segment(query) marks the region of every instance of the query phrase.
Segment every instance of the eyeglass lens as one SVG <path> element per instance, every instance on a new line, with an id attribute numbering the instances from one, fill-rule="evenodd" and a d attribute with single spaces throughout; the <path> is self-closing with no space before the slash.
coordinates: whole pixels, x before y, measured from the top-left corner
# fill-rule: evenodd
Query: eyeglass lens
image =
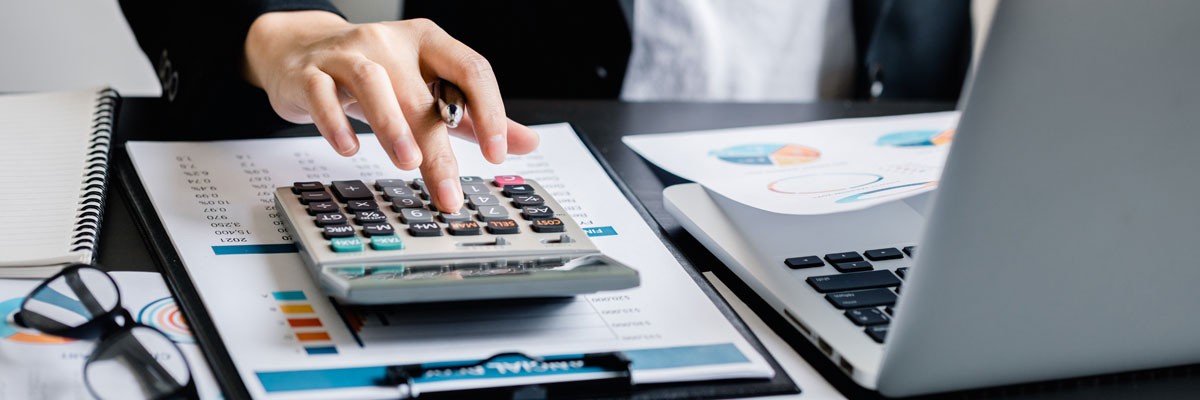
<path id="1" fill-rule="evenodd" d="M 97 317 L 114 310 L 119 304 L 118 290 L 111 278 L 99 270 L 88 268 L 81 268 L 61 275 L 36 290 L 24 304 L 22 315 L 25 323 L 33 328 L 47 332 L 59 332 L 80 326 Z"/>
<path id="2" fill-rule="evenodd" d="M 143 326 L 137 326 L 131 329 L 123 331 L 105 340 L 103 345 L 90 357 L 84 371 L 84 378 L 89 388 L 95 396 L 101 399 L 109 399 L 162 398 L 179 392 L 190 380 L 190 372 L 183 355 L 177 346 L 167 337 L 159 331 Z"/>

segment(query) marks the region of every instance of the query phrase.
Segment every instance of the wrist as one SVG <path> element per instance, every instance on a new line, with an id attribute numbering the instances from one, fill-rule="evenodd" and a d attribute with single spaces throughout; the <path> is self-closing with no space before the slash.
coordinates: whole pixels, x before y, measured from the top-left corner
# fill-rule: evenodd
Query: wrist
<path id="1" fill-rule="evenodd" d="M 321 32 L 347 27 L 351 24 L 335 13 L 324 11 L 313 10 L 309 11 L 279 11 L 265 13 L 256 18 L 249 28 L 243 48 L 242 76 L 247 82 L 257 87 L 263 88 L 272 71 L 283 64 L 290 53 L 302 48 L 324 36 Z"/>

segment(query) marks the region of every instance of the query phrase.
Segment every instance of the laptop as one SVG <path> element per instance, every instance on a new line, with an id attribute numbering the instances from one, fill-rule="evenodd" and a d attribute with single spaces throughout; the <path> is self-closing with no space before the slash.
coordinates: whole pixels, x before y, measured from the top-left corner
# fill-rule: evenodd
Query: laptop
<path id="1" fill-rule="evenodd" d="M 1195 69 L 1200 63 L 1200 1 L 1002 1 L 974 77 L 937 192 L 852 212 L 814 216 L 779 215 L 744 206 L 693 184 L 672 186 L 664 192 L 667 209 L 698 239 L 856 383 L 889 396 L 905 396 L 1196 363 L 1200 361 L 1200 321 L 1193 316 L 1200 301 L 1200 161 L 1200 82 Z"/>

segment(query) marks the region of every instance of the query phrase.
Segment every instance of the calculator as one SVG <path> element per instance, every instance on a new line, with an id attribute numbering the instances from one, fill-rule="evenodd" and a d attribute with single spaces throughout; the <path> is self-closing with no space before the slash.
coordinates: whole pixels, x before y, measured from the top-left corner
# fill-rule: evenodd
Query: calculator
<path id="1" fill-rule="evenodd" d="M 278 187 L 275 192 L 276 205 L 307 267 L 323 291 L 340 302 L 351 304 L 389 304 L 521 298 L 562 297 L 636 287 L 640 282 L 638 271 L 601 253 L 584 231 L 537 182 L 513 174 L 486 179 L 475 176 L 461 176 L 465 204 L 461 210 L 438 210 L 433 205 L 423 180 L 381 179 L 369 183 L 359 180 L 320 182 L 296 182 L 290 187 Z"/>

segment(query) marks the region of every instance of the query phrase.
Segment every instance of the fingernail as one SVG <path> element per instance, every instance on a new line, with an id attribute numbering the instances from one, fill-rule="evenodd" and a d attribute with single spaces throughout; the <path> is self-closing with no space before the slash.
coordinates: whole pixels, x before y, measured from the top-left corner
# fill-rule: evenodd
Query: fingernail
<path id="1" fill-rule="evenodd" d="M 452 212 L 456 211 L 462 207 L 463 192 L 459 187 L 458 179 L 454 178 L 448 178 L 439 182 L 437 188 L 438 197 L 441 202 L 450 206 Z"/>
<path id="2" fill-rule="evenodd" d="M 490 153 L 491 151 L 491 158 L 495 163 L 499 163 L 505 160 L 507 153 L 507 141 L 505 136 L 501 135 L 495 135 L 488 138 Z"/>
<path id="3" fill-rule="evenodd" d="M 402 139 L 393 144 L 393 152 L 399 164 L 408 168 L 414 168 L 420 164 L 420 155 L 415 148 L 415 144 L 411 144 L 411 140 L 404 140 Z"/>
<path id="4" fill-rule="evenodd" d="M 345 156 L 353 154 L 356 150 L 357 145 L 352 135 L 353 134 L 343 133 L 335 135 L 335 141 L 338 153 Z"/>

